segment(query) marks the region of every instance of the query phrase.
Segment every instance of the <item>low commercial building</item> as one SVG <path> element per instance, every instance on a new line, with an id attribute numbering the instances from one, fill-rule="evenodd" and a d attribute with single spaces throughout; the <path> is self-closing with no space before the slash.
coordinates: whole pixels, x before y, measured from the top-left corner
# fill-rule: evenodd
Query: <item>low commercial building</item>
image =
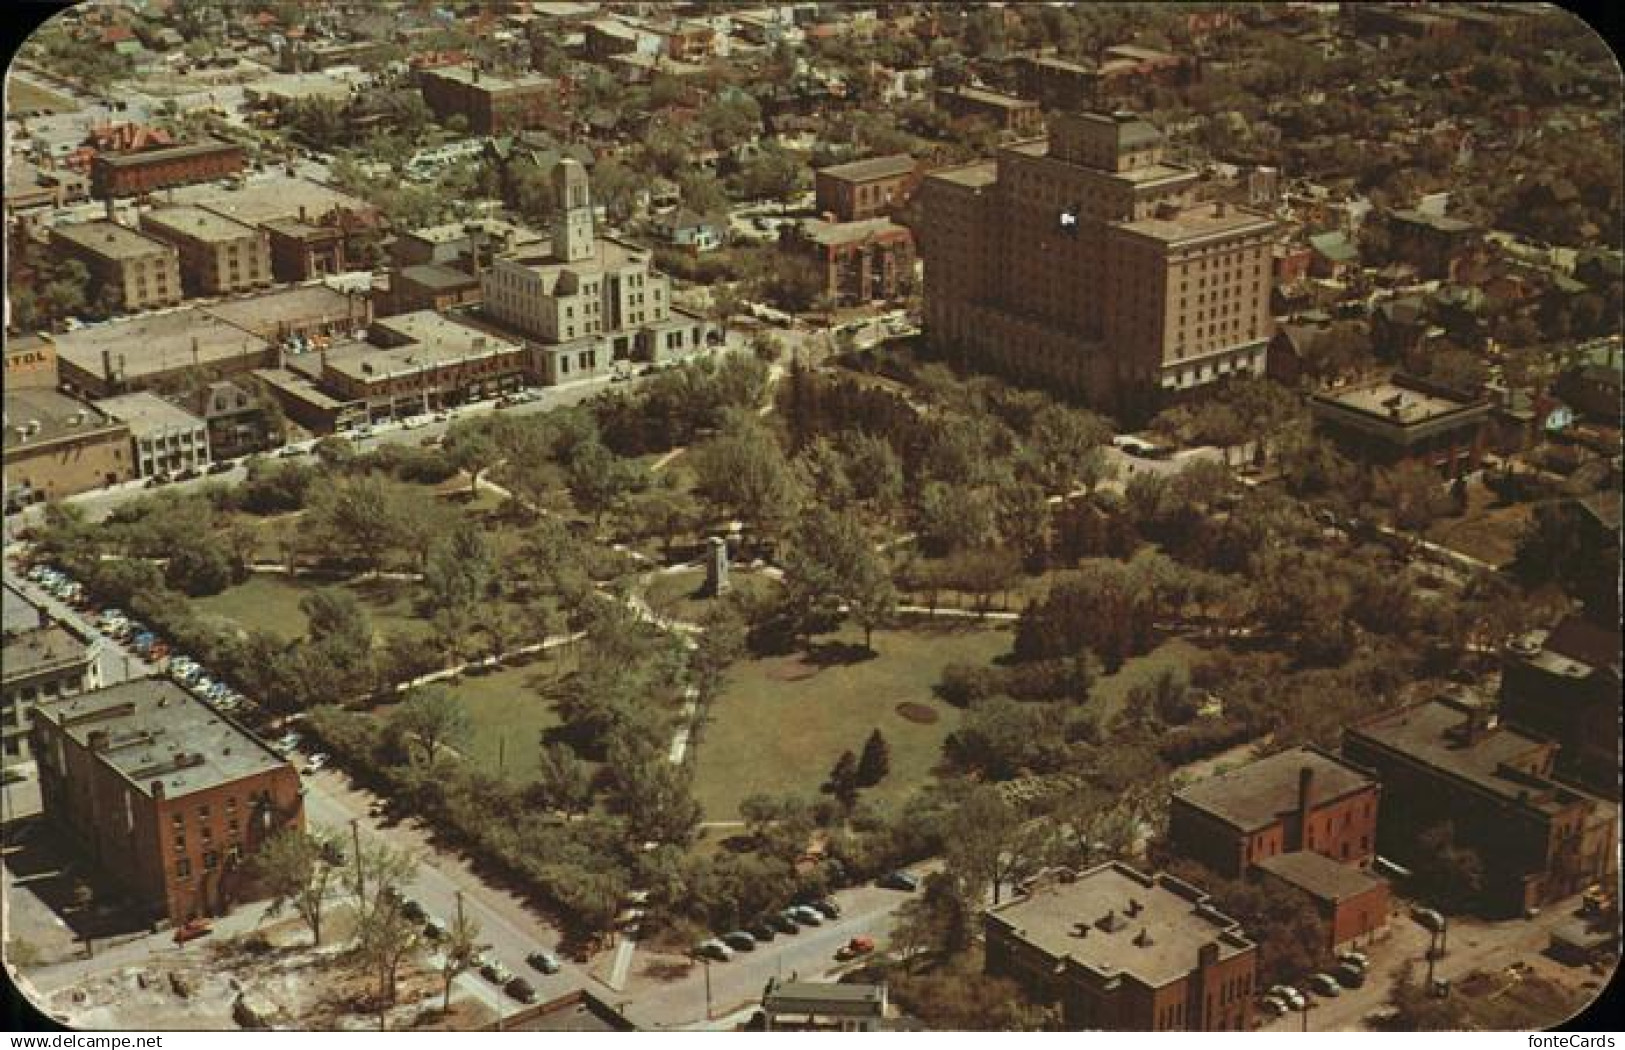
<path id="1" fill-rule="evenodd" d="M 173 246 L 114 222 L 98 221 L 54 227 L 51 231 L 51 249 L 61 257 L 80 261 L 86 266 L 93 288 L 112 297 L 112 302 L 118 310 L 131 312 L 178 304 L 183 294 L 179 254 Z"/>
<path id="2" fill-rule="evenodd" d="M 110 417 L 126 424 L 129 429 L 137 476 L 148 477 L 203 469 L 210 461 L 207 428 L 203 420 L 172 403 L 150 392 L 137 392 L 101 400 L 95 403 L 97 409 Z"/>
<path id="3" fill-rule="evenodd" d="M 211 458 L 215 460 L 233 459 L 268 449 L 275 443 L 272 422 L 264 399 L 258 392 L 239 382 L 220 380 L 197 387 L 186 400 L 187 409 L 204 421 L 207 432 L 207 444 Z"/>
<path id="4" fill-rule="evenodd" d="M 260 227 L 267 236 L 272 276 L 276 282 L 304 282 L 345 272 L 348 268 L 344 231 L 338 227 L 313 224 L 294 218 L 280 218 L 264 221 Z"/>
<path id="5" fill-rule="evenodd" d="M 1459 477 L 1476 468 L 1486 445 L 1493 406 L 1487 397 L 1466 394 L 1414 377 L 1397 374 L 1390 378 L 1312 394 L 1308 403 L 1316 425 L 1354 458 L 1386 467 L 1406 461 L 1421 462 L 1448 477 Z"/>
<path id="6" fill-rule="evenodd" d="M 325 350 L 321 383 L 338 400 L 365 403 L 373 420 L 406 417 L 521 388 L 527 368 L 527 351 L 523 346 L 500 338 L 486 331 L 427 310 L 376 320 L 371 331 L 372 343 Z"/>
<path id="7" fill-rule="evenodd" d="M 0 677 L 0 749 L 7 764 L 29 759 L 28 732 L 35 706 L 100 688 L 99 647 L 61 626 L 50 624 L 19 632 L 7 630 L 4 637 L 3 673 Z"/>
<path id="8" fill-rule="evenodd" d="M 197 206 L 177 206 L 146 212 L 141 215 L 142 228 L 151 235 L 174 246 L 178 252 L 182 284 L 188 296 L 213 297 L 269 287 L 273 280 L 269 242 L 267 233 Z"/>
<path id="9" fill-rule="evenodd" d="M 43 500 L 56 499 L 129 480 L 134 472 L 128 428 L 84 403 L 54 391 L 41 389 L 15 389 L 8 386 L 4 393 L 4 475 L 6 512 Z"/>
<path id="10" fill-rule="evenodd" d="M 1342 753 L 1351 762 L 1372 770 L 1382 784 L 1385 803 L 1377 831 L 1380 854 L 1407 866 L 1423 860 L 1420 842 L 1430 829 L 1449 823 L 1457 845 L 1476 850 L 1484 860 L 1485 896 L 1492 910 L 1513 916 L 1578 893 L 1595 882 L 1611 883 L 1618 869 L 1618 806 L 1551 779 L 1559 746 L 1497 722 L 1487 709 L 1444 697 L 1385 714 L 1345 732 Z"/>
<path id="11" fill-rule="evenodd" d="M 276 364 L 277 349 L 267 340 L 221 320 L 201 307 L 136 317 L 48 337 L 56 346 L 63 385 L 87 397 L 98 398 L 135 390 L 166 389 L 181 390 L 199 378 L 222 378 Z"/>
<path id="12" fill-rule="evenodd" d="M 178 924 L 197 917 L 221 914 L 252 892 L 248 860 L 268 839 L 282 830 L 304 828 L 301 780 L 292 765 L 243 728 L 167 679 L 147 677 L 36 708 L 31 734 L 46 821 L 78 839 L 95 863 L 116 880 L 142 911 Z"/>
<path id="13" fill-rule="evenodd" d="M 950 88 L 939 88 L 935 95 L 935 107 L 956 119 L 976 118 L 987 121 L 996 129 L 1026 136 L 1042 134 L 1044 125 L 1043 114 L 1038 102 L 985 89 L 965 86 Z"/>
<path id="14" fill-rule="evenodd" d="M 407 266 L 390 274 L 390 285 L 385 307 L 390 315 L 420 311 L 444 312 L 460 306 L 477 305 L 482 301 L 480 279 L 475 275 L 449 265 L 428 264 Z"/>
<path id="15" fill-rule="evenodd" d="M 837 221 L 848 222 L 894 214 L 908 203 L 919 183 L 920 175 L 918 162 L 906 153 L 819 168 L 815 173 L 815 191 L 818 212 L 833 215 Z"/>
<path id="16" fill-rule="evenodd" d="M 798 226 L 786 227 L 782 240 L 787 249 L 807 257 L 818 267 L 823 292 L 842 305 L 894 300 L 904 297 L 913 286 L 916 260 L 912 231 L 886 218 L 871 218 L 854 222 L 833 222 L 806 220 Z"/>
<path id="17" fill-rule="evenodd" d="M 888 999 L 886 985 L 838 983 L 770 979 L 761 1001 L 768 1031 L 848 1031 L 873 1032 L 882 1030 L 886 1017 Z"/>
<path id="18" fill-rule="evenodd" d="M 92 195 L 99 198 L 135 196 L 174 186 L 217 180 L 240 173 L 246 166 L 244 150 L 240 145 L 209 139 L 200 142 L 124 153 L 98 152 L 91 162 Z"/>
<path id="19" fill-rule="evenodd" d="M 4 388 L 8 390 L 39 389 L 54 390 L 58 383 L 57 357 L 54 345 L 37 335 L 27 335 L 6 339 L 4 346 Z"/>
<path id="20" fill-rule="evenodd" d="M 469 132 L 476 135 L 491 135 L 529 128 L 543 127 L 559 122 L 558 84 L 554 79 L 532 74 L 515 77 L 498 76 L 486 73 L 474 65 L 419 70 L 418 79 L 424 100 L 442 124 L 458 114 L 467 120 Z"/>
<path id="21" fill-rule="evenodd" d="M 1012 978 L 1039 1001 L 1060 1003 L 1063 1026 L 1069 1030 L 1146 1031 L 1245 1031 L 1250 1028 L 1257 987 L 1257 949 L 1232 919 L 1216 909 L 1202 890 L 1164 873 L 1149 875 L 1114 861 L 1078 874 L 1067 873 L 985 913 L 987 973 Z"/>
<path id="22" fill-rule="evenodd" d="M 1621 675 L 1620 639 L 1617 631 L 1605 629 L 1580 616 L 1569 616 L 1552 629 L 1532 632 L 1508 643 L 1503 657 L 1499 715 L 1508 725 L 1559 744 L 1555 771 L 1608 798 L 1619 798 L 1621 715 L 1620 703 Z"/>
<path id="23" fill-rule="evenodd" d="M 1332 953 L 1368 944 L 1387 926 L 1390 903 L 1389 885 L 1385 880 L 1355 867 L 1335 861 L 1321 854 L 1305 850 L 1267 857 L 1256 864 L 1256 870 L 1268 885 L 1272 882 L 1308 897 L 1326 926 L 1328 939 L 1324 947 Z"/>
<path id="24" fill-rule="evenodd" d="M 369 415 L 366 401 L 336 398 L 322 390 L 315 380 L 290 368 L 256 369 L 251 375 L 278 403 L 288 418 L 312 433 L 328 434 L 350 430 L 368 423 Z"/>

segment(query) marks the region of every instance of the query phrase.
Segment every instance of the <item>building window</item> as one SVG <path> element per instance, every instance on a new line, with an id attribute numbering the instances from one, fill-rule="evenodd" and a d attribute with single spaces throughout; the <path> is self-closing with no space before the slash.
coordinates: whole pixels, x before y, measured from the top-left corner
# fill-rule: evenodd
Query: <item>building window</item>
<path id="1" fill-rule="evenodd" d="M 182 858 L 177 861 L 175 871 L 177 878 L 182 880 L 189 879 L 191 874 L 191 867 L 190 860 L 186 858 Z"/>
<path id="2" fill-rule="evenodd" d="M 218 867 L 219 856 L 217 852 L 213 851 L 207 851 L 203 856 L 204 866 L 206 870 L 212 870 Z"/>
<path id="3" fill-rule="evenodd" d="M 184 852 L 186 843 L 184 832 L 181 832 L 174 835 L 174 847 L 177 852 Z"/>

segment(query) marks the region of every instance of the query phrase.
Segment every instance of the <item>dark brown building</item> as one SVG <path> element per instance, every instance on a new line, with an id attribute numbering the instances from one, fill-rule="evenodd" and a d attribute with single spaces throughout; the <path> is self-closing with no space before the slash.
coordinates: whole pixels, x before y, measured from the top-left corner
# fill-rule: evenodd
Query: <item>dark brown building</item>
<path id="1" fill-rule="evenodd" d="M 260 225 L 268 236 L 272 274 L 277 282 L 302 282 L 344 272 L 348 269 L 345 248 L 345 231 L 337 226 L 314 225 L 294 218 L 268 220 Z"/>
<path id="2" fill-rule="evenodd" d="M 245 155 L 242 146 L 215 140 L 205 140 L 196 143 L 157 148 L 127 153 L 98 153 L 91 162 L 92 195 L 99 198 L 135 196 L 169 187 L 210 181 L 239 173 L 245 169 Z"/>
<path id="3" fill-rule="evenodd" d="M 536 74 L 512 78 L 486 74 L 475 65 L 420 70 L 418 77 L 424 100 L 442 123 L 454 115 L 466 117 L 471 135 L 495 135 L 557 123 L 558 83 Z"/>
<path id="4" fill-rule="evenodd" d="M 1266 858 L 1307 850 L 1356 867 L 1369 861 L 1374 854 L 1381 788 L 1372 777 L 1331 755 L 1310 748 L 1297 748 L 1255 761 L 1236 770 L 1202 781 L 1175 794 L 1171 800 L 1169 843 L 1174 850 L 1226 876 L 1238 877 Z"/>
<path id="5" fill-rule="evenodd" d="M 838 221 L 847 222 L 896 214 L 910 199 L 919 182 L 918 163 L 906 153 L 891 156 L 874 158 L 817 169 L 815 176 L 817 208 L 820 213 L 832 214 Z"/>
<path id="6" fill-rule="evenodd" d="M 1569 616 L 1549 632 L 1537 632 L 1509 643 L 1504 655 L 1499 714 L 1511 726 L 1559 744 L 1556 769 L 1604 797 L 1619 798 L 1621 653 L 1619 632 L 1604 629 L 1579 616 Z"/>
<path id="7" fill-rule="evenodd" d="M 1365 383 L 1310 395 L 1309 406 L 1317 428 L 1324 430 L 1345 452 L 1358 460 L 1387 467 L 1408 460 L 1424 463 L 1450 478 L 1475 470 L 1487 442 L 1492 405 L 1488 398 L 1452 390 L 1415 377 L 1396 375 L 1390 379 Z"/>
<path id="8" fill-rule="evenodd" d="M 196 917 L 222 914 L 251 891 L 246 860 L 270 837 L 284 828 L 303 828 L 302 788 L 295 769 L 251 734 L 168 680 L 148 677 L 36 708 L 31 743 L 39 768 L 41 790 L 47 821 L 77 837 L 96 864 L 118 880 L 139 906 L 176 924 Z"/>
<path id="9" fill-rule="evenodd" d="M 1406 865 L 1422 860 L 1419 843 L 1431 828 L 1451 824 L 1456 844 L 1476 850 L 1484 858 L 1485 895 L 1492 911 L 1516 915 L 1578 893 L 1596 881 L 1611 882 L 1618 868 L 1617 805 L 1551 780 L 1559 746 L 1496 722 L 1486 709 L 1445 697 L 1388 713 L 1346 731 L 1342 751 L 1347 760 L 1371 769 L 1381 781 L 1385 802 L 1377 831 L 1380 854 Z"/>
<path id="10" fill-rule="evenodd" d="M 883 217 L 846 223 L 808 220 L 798 228 L 787 228 L 784 237 L 785 247 L 811 259 L 818 266 L 822 279 L 822 291 L 842 305 L 894 300 L 907 294 L 914 278 L 915 256 L 913 237 L 910 230 Z"/>
<path id="11" fill-rule="evenodd" d="M 935 106 L 955 119 L 979 118 L 987 121 L 995 128 L 1026 136 L 1042 134 L 1044 127 L 1042 110 L 1037 102 L 980 88 L 962 86 L 954 88 L 939 88 L 935 95 Z"/>
<path id="12" fill-rule="evenodd" d="M 1390 903 L 1390 890 L 1386 881 L 1356 867 L 1338 862 L 1318 853 L 1305 850 L 1272 856 L 1258 863 L 1255 870 L 1268 886 L 1271 880 L 1282 889 L 1303 894 L 1311 901 L 1327 928 L 1326 950 L 1333 952 L 1368 943 L 1387 925 Z"/>
<path id="13" fill-rule="evenodd" d="M 1145 1031 L 1244 1031 L 1250 1028 L 1257 978 L 1257 950 L 1233 920 L 1213 907 L 1203 890 L 1166 874 L 1148 875 L 1115 861 L 1080 873 L 1068 872 L 985 914 L 987 973 L 1012 978 L 1040 1001 L 1059 1002 L 1064 1025 L 1070 1030 Z"/>

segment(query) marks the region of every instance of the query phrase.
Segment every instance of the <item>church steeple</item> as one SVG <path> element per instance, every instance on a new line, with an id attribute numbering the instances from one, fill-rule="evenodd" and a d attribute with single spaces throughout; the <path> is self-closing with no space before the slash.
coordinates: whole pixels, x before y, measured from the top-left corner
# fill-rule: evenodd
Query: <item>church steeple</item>
<path id="1" fill-rule="evenodd" d="M 553 229 L 553 247 L 555 256 L 564 261 L 575 262 L 592 258 L 595 252 L 595 233 L 588 175 L 582 164 L 571 158 L 565 158 L 556 165 L 550 176 L 558 210 Z"/>

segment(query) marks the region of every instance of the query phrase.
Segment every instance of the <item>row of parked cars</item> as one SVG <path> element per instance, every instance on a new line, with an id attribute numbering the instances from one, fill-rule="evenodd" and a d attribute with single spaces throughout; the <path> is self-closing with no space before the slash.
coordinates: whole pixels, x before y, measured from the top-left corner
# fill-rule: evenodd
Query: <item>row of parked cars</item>
<path id="1" fill-rule="evenodd" d="M 473 958 L 471 968 L 485 979 L 500 988 L 509 996 L 520 1002 L 533 1003 L 538 995 L 533 985 L 525 977 L 514 974 L 486 948 Z M 424 937 L 431 942 L 443 942 L 448 932 L 443 922 L 428 914 L 419 902 L 397 894 L 396 898 L 401 915 L 410 922 L 421 924 Z M 538 972 L 544 975 L 558 974 L 562 968 L 561 960 L 552 952 L 540 949 L 527 956 L 526 962 Z"/>
<path id="2" fill-rule="evenodd" d="M 1311 994 L 1324 998 L 1333 998 L 1341 995 L 1345 988 L 1360 988 L 1366 982 L 1370 959 L 1360 951 L 1344 951 L 1337 956 L 1337 965 L 1329 971 L 1311 975 L 1302 983 Z M 1279 1017 L 1290 1011 L 1300 1012 L 1309 1008 L 1305 994 L 1293 986 L 1275 985 L 1261 996 L 1259 1002 L 1260 1008 L 1271 1017 Z"/>
<path id="3" fill-rule="evenodd" d="M 841 911 L 834 899 L 822 898 L 791 906 L 763 917 L 753 924 L 702 942 L 694 950 L 695 956 L 716 961 L 728 961 L 737 952 L 753 952 L 759 944 L 772 941 L 779 935 L 794 935 L 804 927 L 817 927 L 840 916 Z"/>

